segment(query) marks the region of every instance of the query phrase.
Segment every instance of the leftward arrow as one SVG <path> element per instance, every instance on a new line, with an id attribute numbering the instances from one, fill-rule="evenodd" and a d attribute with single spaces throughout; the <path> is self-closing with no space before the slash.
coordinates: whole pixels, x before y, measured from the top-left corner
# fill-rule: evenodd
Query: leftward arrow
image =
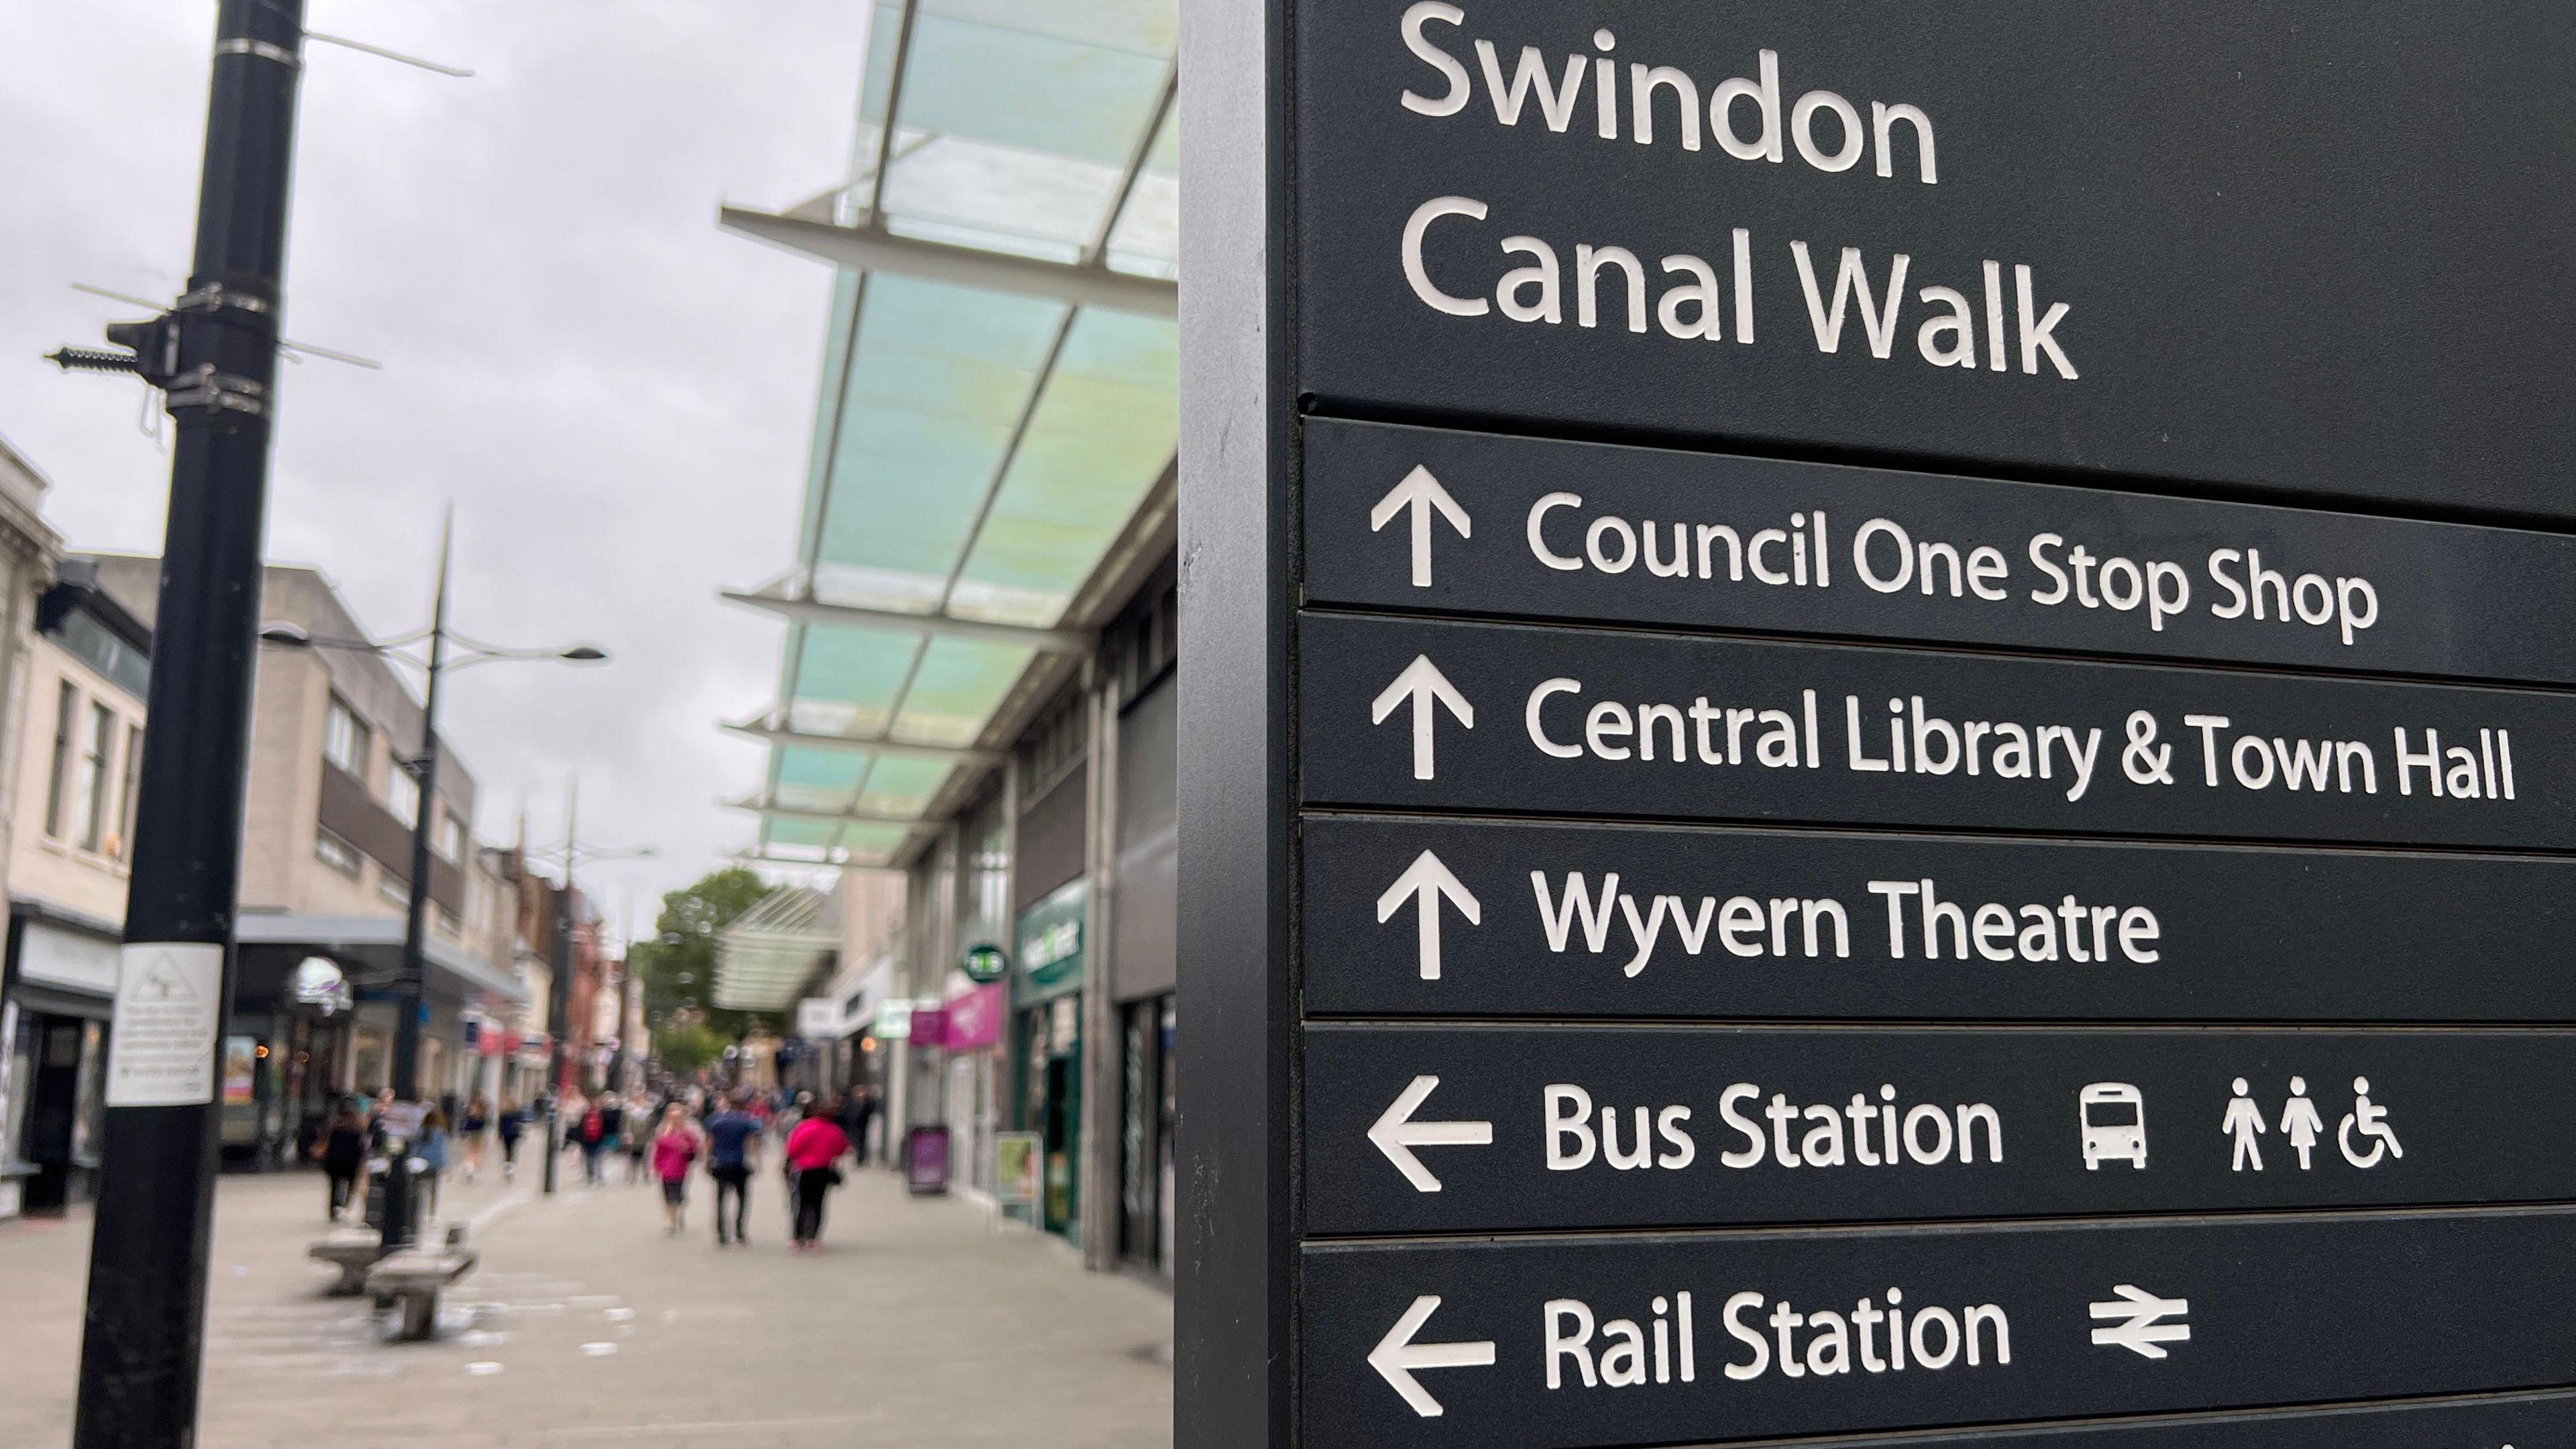
<path id="1" fill-rule="evenodd" d="M 1432 513 L 1435 509 L 1463 539 L 1472 537 L 1471 518 L 1425 466 L 1416 465 L 1371 511 L 1371 531 L 1380 531 L 1401 511 L 1410 510 L 1411 583 L 1417 589 L 1432 586 Z"/>
<path id="2" fill-rule="evenodd" d="M 1434 737 L 1435 703 L 1446 708 L 1467 729 L 1475 727 L 1473 706 L 1425 655 L 1418 655 L 1372 703 L 1372 724 L 1382 724 L 1395 710 L 1409 700 L 1413 707 L 1413 777 L 1419 780 L 1435 779 L 1435 752 Z"/>
<path id="3" fill-rule="evenodd" d="M 1491 1366 L 1498 1360 L 1494 1341 L 1415 1344 L 1411 1339 L 1443 1302 L 1439 1295 L 1419 1295 L 1366 1359 L 1421 1418 L 1442 1416 L 1445 1407 L 1414 1378 L 1415 1370 Z"/>
<path id="4" fill-rule="evenodd" d="M 1442 1184 L 1411 1149 L 1422 1146 L 1489 1146 L 1493 1141 L 1493 1124 L 1488 1121 L 1415 1121 L 1411 1118 L 1440 1083 L 1436 1075 L 1417 1075 L 1368 1131 L 1368 1138 L 1420 1193 L 1441 1192 Z"/>
<path id="5" fill-rule="evenodd" d="M 1431 850 L 1425 849 L 1377 900 L 1377 922 L 1384 924 L 1410 900 L 1418 901 L 1418 961 L 1421 980 L 1437 980 L 1441 974 L 1441 937 L 1439 902 L 1445 895 L 1471 925 L 1481 925 L 1480 902 Z"/>

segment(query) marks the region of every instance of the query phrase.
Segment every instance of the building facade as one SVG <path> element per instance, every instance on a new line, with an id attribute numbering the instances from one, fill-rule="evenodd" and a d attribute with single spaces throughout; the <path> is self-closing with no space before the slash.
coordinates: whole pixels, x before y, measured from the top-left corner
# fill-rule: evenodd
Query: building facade
<path id="1" fill-rule="evenodd" d="M 129 762 L 139 758 L 148 636 L 92 588 L 56 584 L 61 541 L 38 516 L 47 483 L 32 465 L 0 439 L 0 860 L 5 860 L 11 913 L 0 969 L 0 1218 L 58 1210 L 91 1194 L 103 1114 L 101 1083 L 112 1012 L 132 795 Z"/>
<path id="2" fill-rule="evenodd" d="M 223 1150 L 236 1165 L 276 1165 L 297 1159 L 319 1129 L 335 1096 L 390 1086 L 414 821 L 428 811 L 432 849 L 419 1083 L 431 1100 L 495 1088 L 495 1065 L 479 1050 L 482 1025 L 524 1006 L 528 991 L 514 961 L 496 958 L 492 918 L 505 885 L 473 837 L 474 776 L 450 745 L 442 754 L 436 799 L 423 801 L 412 765 L 423 741 L 424 708 L 383 652 L 339 644 L 368 637 L 326 576 L 310 567 L 270 565 L 264 575 L 263 623 L 314 641 L 305 648 L 263 644 L 255 691 L 239 901 L 237 981 L 227 1037 Z M 113 554 L 94 559 L 99 587 L 148 626 L 157 594 L 158 560 Z"/>

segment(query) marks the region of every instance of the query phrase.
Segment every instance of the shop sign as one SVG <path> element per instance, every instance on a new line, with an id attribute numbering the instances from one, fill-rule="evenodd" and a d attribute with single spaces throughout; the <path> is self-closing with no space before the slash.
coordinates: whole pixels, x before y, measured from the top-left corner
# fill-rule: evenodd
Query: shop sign
<path id="1" fill-rule="evenodd" d="M 25 922 L 20 949 L 20 976 L 26 980 L 101 995 L 113 995 L 118 983 L 119 943 L 67 930 L 31 918 Z"/>
<path id="2" fill-rule="evenodd" d="M 1023 1000 L 1041 999 L 1080 987 L 1083 967 L 1083 924 L 1088 902 L 1088 879 L 1076 879 L 1052 893 L 1020 916 L 1017 933 L 1017 953 L 1019 958 L 1018 993 Z"/>
<path id="3" fill-rule="evenodd" d="M 258 1051 L 256 1040 L 248 1036 L 228 1036 L 225 1042 L 222 1099 L 226 1106 L 246 1105 L 254 1101 L 256 1066 Z"/>
<path id="4" fill-rule="evenodd" d="M 909 1019 L 908 1040 L 917 1045 L 945 1046 L 947 1031 L 947 1014 L 944 1008 L 925 1005 L 916 1006 Z"/>
<path id="5" fill-rule="evenodd" d="M 895 998 L 881 1001 L 878 1005 L 870 1034 L 878 1038 L 893 1041 L 909 1041 L 911 1036 L 911 1020 L 916 1004 L 910 999 Z"/>
<path id="6" fill-rule="evenodd" d="M 969 980 L 981 984 L 1000 980 L 1008 969 L 1008 955 L 999 945 L 984 943 L 969 948 L 964 955 L 961 968 Z"/>
<path id="7" fill-rule="evenodd" d="M 797 1035 L 814 1040 L 829 1040 L 838 1037 L 841 1023 L 839 1009 L 831 999 L 818 997 L 799 1000 L 797 1019 Z"/>
<path id="8" fill-rule="evenodd" d="M 976 1050 L 998 1042 L 1006 1010 L 1005 993 L 999 984 L 976 988 L 961 994 L 947 1003 L 945 1045 L 951 1051 Z"/>
<path id="9" fill-rule="evenodd" d="M 1043 1143 L 1042 1135 L 1035 1132 L 1002 1132 L 994 1134 L 994 1195 L 1003 1206 L 1032 1206 L 1038 1201 Z"/>

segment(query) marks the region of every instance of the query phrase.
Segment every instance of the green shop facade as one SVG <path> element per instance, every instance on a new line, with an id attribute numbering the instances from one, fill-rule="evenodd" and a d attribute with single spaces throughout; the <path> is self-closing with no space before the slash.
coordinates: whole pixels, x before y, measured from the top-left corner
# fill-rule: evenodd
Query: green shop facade
<path id="1" fill-rule="evenodd" d="M 1018 917 L 1012 979 L 1014 1088 L 1013 1130 L 1039 1134 L 1041 1170 L 1036 1218 L 1050 1232 L 1077 1238 L 1080 1221 L 1084 1035 L 1082 1022 L 1085 922 L 1091 895 L 1089 879 L 1077 878 L 1052 891 Z"/>

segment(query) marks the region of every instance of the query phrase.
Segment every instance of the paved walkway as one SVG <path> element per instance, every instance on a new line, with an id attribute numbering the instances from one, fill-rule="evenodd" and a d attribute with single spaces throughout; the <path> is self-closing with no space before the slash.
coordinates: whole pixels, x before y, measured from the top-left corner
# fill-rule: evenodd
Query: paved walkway
<path id="1" fill-rule="evenodd" d="M 494 1184 L 450 1191 L 449 1218 L 482 1217 L 483 1267 L 456 1296 L 442 1342 L 385 1344 L 363 1303 L 321 1297 L 330 1270 L 301 1258 L 321 1219 L 322 1179 L 308 1174 L 225 1179 L 219 1193 L 201 1449 L 327 1444 L 330 1449 L 476 1449 L 592 1445 L 632 1449 L 841 1449 L 872 1445 L 1152 1449 L 1169 1445 L 1169 1298 L 1145 1284 L 1082 1271 L 1068 1248 L 1019 1228 L 995 1233 L 963 1202 L 908 1199 L 893 1178 L 871 1170 L 835 1196 L 824 1254 L 790 1255 L 777 1179 L 756 1185 L 751 1249 L 717 1251 L 710 1238 L 706 1179 L 694 1181 L 690 1236 L 666 1240 L 653 1187 L 567 1188 L 551 1200 Z M 89 1233 L 78 1219 L 0 1225 L 0 1446 L 41 1449 L 68 1444 Z"/>

